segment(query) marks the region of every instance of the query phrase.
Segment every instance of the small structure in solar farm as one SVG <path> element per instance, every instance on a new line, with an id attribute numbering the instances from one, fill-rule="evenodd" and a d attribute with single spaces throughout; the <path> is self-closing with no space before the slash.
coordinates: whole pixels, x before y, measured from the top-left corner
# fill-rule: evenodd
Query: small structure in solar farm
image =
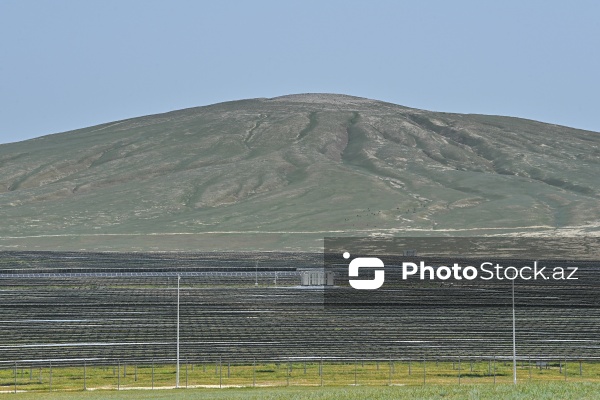
<path id="1" fill-rule="evenodd" d="M 334 286 L 334 271 L 310 270 L 305 270 L 300 273 L 301 283 L 302 286 Z"/>

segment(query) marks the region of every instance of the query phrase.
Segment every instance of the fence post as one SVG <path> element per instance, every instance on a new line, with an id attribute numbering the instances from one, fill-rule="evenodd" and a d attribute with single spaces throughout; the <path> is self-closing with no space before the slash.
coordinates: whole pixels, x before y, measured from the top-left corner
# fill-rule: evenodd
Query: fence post
<path id="1" fill-rule="evenodd" d="M 286 372 L 286 386 L 290 387 L 289 386 L 290 370 L 290 361 L 288 356 L 288 358 Z"/>
<path id="2" fill-rule="evenodd" d="M 188 363 L 187 358 L 186 356 L 185 363 L 186 361 L 185 376 L 185 384 L 186 390 L 188 387 Z"/>
<path id="3" fill-rule="evenodd" d="M 494 354 L 493 361 L 493 372 L 494 386 L 496 383 L 496 358 Z"/>
<path id="4" fill-rule="evenodd" d="M 220 355 L 219 362 L 219 388 L 222 388 L 222 360 Z"/>
<path id="5" fill-rule="evenodd" d="M 566 382 L 567 380 L 568 373 L 567 370 L 567 361 L 565 358 L 564 367 L 564 378 Z"/>
<path id="6" fill-rule="evenodd" d="M 320 363 L 320 385 L 322 388 L 323 384 L 323 359 L 321 356 Z"/>
<path id="7" fill-rule="evenodd" d="M 426 359 L 424 354 L 423 356 L 423 386 L 425 386 L 426 382 Z"/>
<path id="8" fill-rule="evenodd" d="M 138 378 L 138 371 L 137 362 L 134 367 L 134 381 L 137 382 Z"/>
<path id="9" fill-rule="evenodd" d="M 253 387 L 257 386 L 256 385 L 256 360 L 257 359 L 253 358 Z"/>
<path id="10" fill-rule="evenodd" d="M 152 359 L 151 376 L 152 383 L 152 387 L 150 388 L 154 389 L 154 359 Z"/>
<path id="11" fill-rule="evenodd" d="M 120 390 L 120 360 L 118 362 L 117 371 L 118 385 L 118 389 L 116 390 Z"/>
<path id="12" fill-rule="evenodd" d="M 460 386 L 461 382 L 461 359 L 459 354 L 458 361 L 458 383 Z"/>
<path id="13" fill-rule="evenodd" d="M 411 361 L 409 358 L 408 363 L 408 374 L 410 377 L 411 373 Z"/>
<path id="14" fill-rule="evenodd" d="M 87 377 L 86 366 L 86 361 L 84 358 L 84 364 L 83 369 L 84 375 L 83 386 L 83 390 L 86 391 L 87 389 L 86 381 Z"/>
<path id="15" fill-rule="evenodd" d="M 562 360 L 559 360 L 559 372 L 562 376 Z"/>
<path id="16" fill-rule="evenodd" d="M 580 359 L 579 364 L 579 373 L 581 377 L 582 375 L 582 362 Z"/>
<path id="17" fill-rule="evenodd" d="M 14 371 L 14 392 L 16 395 L 17 391 L 17 372 L 18 374 L 17 367 L 17 363 L 15 360 Z"/>
<path id="18" fill-rule="evenodd" d="M 354 385 L 357 386 L 357 361 L 355 357 L 354 362 L 354 367 L 355 365 L 354 372 Z"/>
<path id="19" fill-rule="evenodd" d="M 392 382 L 392 361 L 391 356 L 390 354 L 389 363 L 389 380 L 388 385 L 391 386 Z"/>
<path id="20" fill-rule="evenodd" d="M 532 371 L 531 360 L 531 356 L 529 356 L 528 358 L 528 362 L 529 366 L 528 364 L 529 374 L 529 380 L 531 380 L 532 376 Z"/>
<path id="21" fill-rule="evenodd" d="M 49 365 L 49 390 L 52 391 L 52 364 L 50 360 Z"/>

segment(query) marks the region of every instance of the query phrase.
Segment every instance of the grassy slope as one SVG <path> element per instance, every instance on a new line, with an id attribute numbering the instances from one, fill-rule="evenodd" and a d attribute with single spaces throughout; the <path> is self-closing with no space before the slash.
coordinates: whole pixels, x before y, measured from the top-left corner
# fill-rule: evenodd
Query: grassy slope
<path id="1" fill-rule="evenodd" d="M 127 120 L 0 146 L 0 242 L 0 246 L 88 249 L 214 249 L 271 249 L 320 247 L 316 240 L 327 234 L 398 233 L 406 229 L 456 234 L 453 230 L 509 232 L 598 224 L 600 217 L 599 193 L 600 134 L 514 118 L 427 112 L 349 96 L 301 95 L 270 99 L 245 100 Z M 149 233 L 175 233 L 200 234 L 189 239 L 168 237 L 148 238 Z M 78 235 L 76 241 L 69 237 L 30 239 L 5 239 L 36 235 Z M 97 234 L 138 235 L 101 237 Z"/>

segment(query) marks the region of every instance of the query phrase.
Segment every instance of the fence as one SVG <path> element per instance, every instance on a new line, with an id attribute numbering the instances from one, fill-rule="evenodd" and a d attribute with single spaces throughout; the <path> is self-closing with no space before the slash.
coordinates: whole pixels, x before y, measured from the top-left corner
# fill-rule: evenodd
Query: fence
<path id="1" fill-rule="evenodd" d="M 387 359 L 338 359 L 316 358 L 299 359 L 239 360 L 223 357 L 209 359 L 181 358 L 178 386 L 175 360 L 117 360 L 23 361 L 12 363 L 3 363 L 0 367 L 0 390 L 6 392 L 32 391 L 95 390 L 157 389 L 170 387 L 189 388 L 266 387 L 271 386 L 421 385 L 509 384 L 513 382 L 512 359 L 497 357 L 488 359 L 458 358 L 452 359 L 424 358 L 408 359 L 391 358 Z M 558 381 L 600 382 L 600 362 L 588 360 L 559 360 L 519 359 L 517 363 L 517 379 L 519 383 Z"/>

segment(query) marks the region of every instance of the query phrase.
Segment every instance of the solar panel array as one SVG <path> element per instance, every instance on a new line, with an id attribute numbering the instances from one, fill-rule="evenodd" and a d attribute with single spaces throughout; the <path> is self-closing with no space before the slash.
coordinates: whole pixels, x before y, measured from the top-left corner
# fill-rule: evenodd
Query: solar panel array
<path id="1" fill-rule="evenodd" d="M 0 257 L 0 363 L 58 360 L 78 362 L 83 359 L 99 364 L 131 360 L 173 360 L 176 353 L 177 275 L 181 276 L 180 287 L 180 356 L 189 360 L 236 360 L 302 358 L 350 359 L 357 358 L 407 359 L 456 357 L 469 358 L 509 358 L 512 353 L 512 322 L 510 285 L 499 285 L 485 288 L 474 284 L 460 288 L 450 285 L 428 284 L 402 288 L 393 306 L 371 307 L 347 304 L 342 307 L 330 307 L 325 299 L 337 289 L 300 286 L 300 270 L 322 267 L 322 255 L 285 253 L 160 253 L 156 254 L 3 252 Z M 596 359 L 600 354 L 600 304 L 596 293 L 600 293 L 599 269 L 589 267 L 579 285 L 564 284 L 516 286 L 517 351 L 521 359 Z"/>

